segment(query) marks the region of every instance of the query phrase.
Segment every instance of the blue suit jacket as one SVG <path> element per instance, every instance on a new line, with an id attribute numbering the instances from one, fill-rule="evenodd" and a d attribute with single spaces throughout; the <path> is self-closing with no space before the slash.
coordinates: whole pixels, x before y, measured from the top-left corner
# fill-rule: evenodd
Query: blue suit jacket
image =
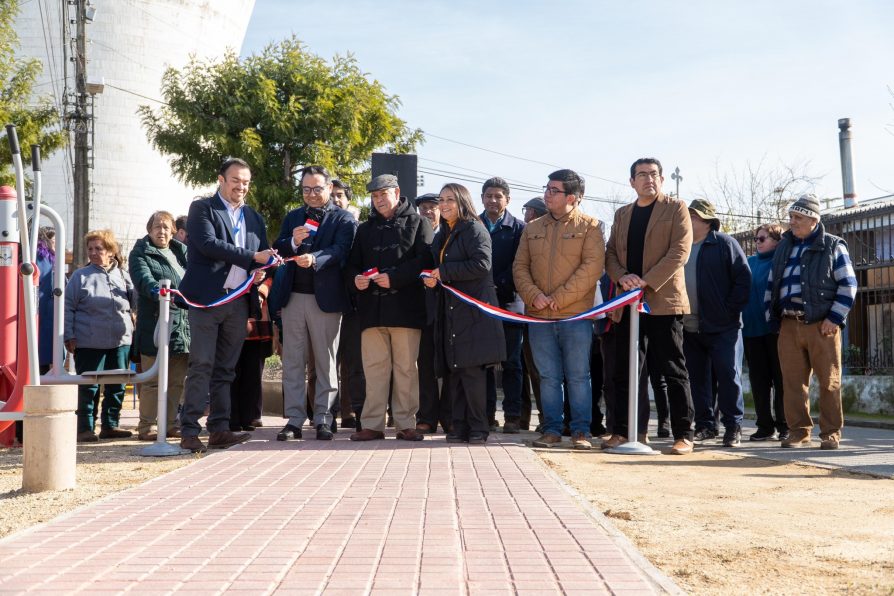
<path id="1" fill-rule="evenodd" d="M 188 299 L 205 304 L 212 302 L 224 295 L 223 286 L 228 276 L 231 266 L 235 265 L 250 271 L 258 266 L 254 261 L 254 253 L 269 249 L 265 223 L 261 215 L 247 205 L 243 207 L 246 230 L 246 248 L 239 248 L 234 243 L 231 221 L 222 198 L 216 195 L 196 200 L 190 206 L 187 222 L 187 266 L 185 274 L 178 288 Z"/>
<path id="2" fill-rule="evenodd" d="M 305 254 L 313 254 L 315 258 L 314 271 L 314 292 L 318 306 L 324 312 L 347 312 L 349 305 L 342 269 L 352 246 L 358 223 L 350 213 L 329 203 L 326 213 L 316 234 L 307 242 L 302 243 L 295 251 L 291 244 L 293 229 L 305 224 L 307 217 L 305 206 L 294 210 L 285 216 L 279 236 L 273 246 L 283 258 Z M 293 262 L 289 262 L 282 281 L 283 294 L 280 307 L 288 302 L 297 265 Z"/>

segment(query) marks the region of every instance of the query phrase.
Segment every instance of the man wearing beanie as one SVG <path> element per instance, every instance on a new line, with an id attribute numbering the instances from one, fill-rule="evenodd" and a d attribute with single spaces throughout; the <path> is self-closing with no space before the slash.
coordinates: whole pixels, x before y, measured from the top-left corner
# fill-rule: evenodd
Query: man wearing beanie
<path id="1" fill-rule="evenodd" d="M 856 294 L 857 284 L 845 242 L 840 238 L 826 233 L 820 217 L 819 201 L 815 195 L 802 195 L 789 209 L 790 230 L 784 233 L 775 253 L 766 291 L 765 300 L 770 328 L 779 331 L 778 350 L 783 379 L 785 417 L 789 427 L 789 437 L 781 443 L 781 447 L 810 447 L 813 423 L 810 414 L 808 390 L 812 370 L 819 381 L 820 436 L 822 449 L 838 449 L 843 419 L 841 395 L 841 332 Z"/>

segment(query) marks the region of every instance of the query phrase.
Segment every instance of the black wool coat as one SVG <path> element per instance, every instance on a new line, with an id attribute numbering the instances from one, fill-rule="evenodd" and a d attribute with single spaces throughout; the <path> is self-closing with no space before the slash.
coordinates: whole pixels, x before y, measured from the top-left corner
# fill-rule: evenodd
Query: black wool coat
<path id="1" fill-rule="evenodd" d="M 506 360 L 506 345 L 501 321 L 487 315 L 475 306 L 469 305 L 441 287 L 426 290 L 438 292 L 438 306 L 435 319 L 436 371 L 439 377 L 454 369 L 492 365 Z M 477 221 L 457 221 L 453 231 L 443 222 L 432 244 L 432 255 L 443 284 L 450 286 L 480 301 L 493 305 L 498 305 L 495 286 L 492 275 L 492 252 L 490 235 L 481 222 Z"/>

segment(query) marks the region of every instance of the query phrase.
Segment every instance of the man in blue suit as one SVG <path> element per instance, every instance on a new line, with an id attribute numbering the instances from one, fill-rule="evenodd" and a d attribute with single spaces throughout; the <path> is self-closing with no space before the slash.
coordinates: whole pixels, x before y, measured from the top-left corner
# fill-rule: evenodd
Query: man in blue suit
<path id="1" fill-rule="evenodd" d="M 283 258 L 294 257 L 286 266 L 284 286 L 291 289 L 282 309 L 283 338 L 282 345 L 284 414 L 288 421 L 276 438 L 281 441 L 302 438 L 302 424 L 307 418 L 307 405 L 305 366 L 309 352 L 313 355 L 316 376 L 313 419 L 317 440 L 332 440 L 332 408 L 338 395 L 337 355 L 342 314 L 348 307 L 348 299 L 342 275 L 342 269 L 353 242 L 358 223 L 353 216 L 330 200 L 333 187 L 331 175 L 323 166 L 306 166 L 301 173 L 301 188 L 305 205 L 290 212 L 286 217 L 274 246 Z"/>
<path id="2" fill-rule="evenodd" d="M 246 162 L 237 158 L 228 158 L 221 166 L 218 177 L 219 189 L 215 195 L 197 200 L 191 204 L 187 220 L 188 247 L 186 271 L 179 287 L 180 292 L 189 300 L 202 304 L 210 304 L 235 290 L 253 274 L 258 284 L 263 278 L 263 271 L 252 274 L 251 270 L 266 263 L 275 253 L 268 245 L 265 222 L 261 216 L 245 203 L 251 179 L 251 170 Z M 234 433 L 229 430 L 230 406 L 230 389 L 246 332 L 249 307 L 247 296 L 207 309 L 189 308 L 190 329 L 196 339 L 191 347 L 184 393 L 184 404 L 181 416 L 181 447 L 196 452 L 205 452 L 205 446 L 198 437 L 201 430 L 199 421 L 210 398 L 210 410 L 206 424 L 210 433 L 208 446 L 212 448 L 226 448 L 248 440 L 250 433 Z"/>

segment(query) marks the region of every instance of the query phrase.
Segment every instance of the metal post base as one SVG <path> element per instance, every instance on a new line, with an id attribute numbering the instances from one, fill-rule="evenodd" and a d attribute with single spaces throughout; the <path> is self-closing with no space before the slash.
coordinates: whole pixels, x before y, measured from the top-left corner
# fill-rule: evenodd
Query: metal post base
<path id="1" fill-rule="evenodd" d="M 659 451 L 654 450 L 647 445 L 634 441 L 630 441 L 604 451 L 605 453 L 623 455 L 660 455 Z"/>
<path id="2" fill-rule="evenodd" d="M 140 450 L 137 455 L 151 457 L 163 457 L 190 454 L 191 450 L 183 449 L 176 445 L 165 442 L 156 442 Z"/>

